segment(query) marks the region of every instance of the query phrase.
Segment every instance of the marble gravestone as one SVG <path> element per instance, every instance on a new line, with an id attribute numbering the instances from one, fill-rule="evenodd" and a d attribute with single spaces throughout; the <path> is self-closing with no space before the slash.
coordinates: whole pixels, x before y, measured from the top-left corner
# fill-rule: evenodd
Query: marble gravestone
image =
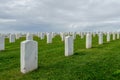
<path id="1" fill-rule="evenodd" d="M 14 34 L 10 34 L 9 41 L 11 43 L 15 42 L 15 35 Z"/>
<path id="2" fill-rule="evenodd" d="M 65 39 L 65 33 L 60 33 L 62 41 L 66 40 Z"/>
<path id="3" fill-rule="evenodd" d="M 82 40 L 84 37 L 84 33 L 82 32 L 80 34 Z"/>
<path id="4" fill-rule="evenodd" d="M 73 39 L 76 39 L 76 32 L 73 32 L 72 35 Z"/>
<path id="5" fill-rule="evenodd" d="M 32 71 L 38 68 L 38 43 L 35 41 L 31 40 L 28 40 L 21 42 L 21 53 L 20 57 L 21 61 L 20 59 L 20 65 L 21 71 L 22 73 L 26 73 L 30 71 Z"/>
<path id="6" fill-rule="evenodd" d="M 18 33 L 15 34 L 17 40 L 18 39 L 20 38 L 20 34 Z"/>
<path id="7" fill-rule="evenodd" d="M 117 39 L 116 38 L 116 34 L 117 33 L 113 32 L 113 40 Z"/>
<path id="8" fill-rule="evenodd" d="M 26 38 L 26 40 L 33 40 L 33 35 L 29 33 L 27 33 Z"/>
<path id="9" fill-rule="evenodd" d="M 99 44 L 103 44 L 103 33 L 99 33 Z"/>
<path id="10" fill-rule="evenodd" d="M 120 33 L 118 31 L 117 33 L 117 39 L 119 39 L 120 37 Z"/>
<path id="11" fill-rule="evenodd" d="M 53 39 L 55 36 L 55 32 L 52 32 L 51 35 Z"/>
<path id="12" fill-rule="evenodd" d="M 68 36 L 66 37 L 65 38 L 65 56 L 68 56 L 73 55 L 73 37 L 72 36 Z"/>
<path id="13" fill-rule="evenodd" d="M 51 33 L 47 33 L 47 43 L 52 43 L 52 34 Z"/>
<path id="14" fill-rule="evenodd" d="M 107 32 L 107 42 L 110 42 L 110 32 Z"/>
<path id="15" fill-rule="evenodd" d="M 92 37 L 91 33 L 87 33 L 86 36 L 86 48 L 88 49 L 92 47 Z"/>
<path id="16" fill-rule="evenodd" d="M 4 38 L 1 34 L 0 39 L 0 51 L 3 50 L 5 50 L 5 43 Z"/>
<path id="17" fill-rule="evenodd" d="M 40 34 L 40 38 L 43 39 L 44 39 L 44 33 L 42 31 Z"/>

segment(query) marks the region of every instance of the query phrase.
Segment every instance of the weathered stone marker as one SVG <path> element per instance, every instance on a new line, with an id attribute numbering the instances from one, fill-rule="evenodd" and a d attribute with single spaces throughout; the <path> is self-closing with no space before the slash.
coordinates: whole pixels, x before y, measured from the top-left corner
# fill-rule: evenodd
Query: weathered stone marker
<path id="1" fill-rule="evenodd" d="M 51 33 L 47 33 L 47 43 L 52 43 L 52 34 Z"/>
<path id="2" fill-rule="evenodd" d="M 65 33 L 61 32 L 63 33 L 60 33 L 62 41 L 66 40 L 65 39 Z"/>
<path id="3" fill-rule="evenodd" d="M 14 34 L 10 34 L 9 41 L 11 43 L 15 42 L 15 35 Z"/>
<path id="4" fill-rule="evenodd" d="M 84 33 L 82 32 L 80 34 L 82 40 L 84 37 Z"/>
<path id="5" fill-rule="evenodd" d="M 44 34 L 45 33 L 41 32 L 40 37 L 42 39 L 44 39 Z"/>
<path id="6" fill-rule="evenodd" d="M 107 32 L 107 42 L 110 42 L 110 34 L 111 33 Z"/>
<path id="7" fill-rule="evenodd" d="M 103 44 L 103 33 L 99 33 L 99 44 Z"/>
<path id="8" fill-rule="evenodd" d="M 20 33 L 16 33 L 15 35 L 17 40 L 18 39 L 20 38 Z"/>
<path id="9" fill-rule="evenodd" d="M 119 39 L 120 37 L 120 33 L 118 31 L 117 33 L 117 39 Z"/>
<path id="10" fill-rule="evenodd" d="M 116 38 L 116 34 L 117 33 L 113 32 L 113 40 L 117 39 Z"/>
<path id="11" fill-rule="evenodd" d="M 72 36 L 68 36 L 66 37 L 65 38 L 65 56 L 68 56 L 73 55 L 73 37 Z"/>
<path id="12" fill-rule="evenodd" d="M 38 43 L 35 41 L 30 40 L 26 40 L 26 41 L 21 42 L 21 59 L 20 66 L 21 64 L 20 68 L 21 66 L 21 71 L 22 73 L 26 73 L 30 71 L 32 71 L 38 68 Z"/>
<path id="13" fill-rule="evenodd" d="M 0 36 L 0 51 L 5 49 L 5 44 L 4 37 L 2 36 Z"/>
<path id="14" fill-rule="evenodd" d="M 86 36 L 86 48 L 88 49 L 92 47 L 92 35 L 89 33 L 87 33 Z"/>
<path id="15" fill-rule="evenodd" d="M 76 32 L 73 32 L 72 35 L 73 39 L 76 39 Z"/>
<path id="16" fill-rule="evenodd" d="M 54 38 L 56 34 L 54 33 L 56 32 L 52 32 L 51 34 L 52 38 Z"/>
<path id="17" fill-rule="evenodd" d="M 33 40 L 33 35 L 29 33 L 27 33 L 26 38 L 26 40 Z"/>

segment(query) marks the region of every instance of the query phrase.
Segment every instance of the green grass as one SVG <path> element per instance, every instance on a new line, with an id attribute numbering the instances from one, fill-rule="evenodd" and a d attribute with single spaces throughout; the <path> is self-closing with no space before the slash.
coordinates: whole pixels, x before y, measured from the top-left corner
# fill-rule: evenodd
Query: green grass
<path id="1" fill-rule="evenodd" d="M 53 43 L 51 44 L 47 44 L 46 41 L 46 37 L 44 40 L 40 40 L 38 37 L 34 37 L 34 41 L 35 39 L 37 41 L 39 45 L 38 60 L 39 68 L 36 70 L 26 74 L 22 74 L 20 71 L 20 42 L 25 40 L 25 38 L 21 38 L 14 43 L 9 43 L 9 41 L 10 40 L 6 39 L 6 47 L 5 51 L 0 51 L 0 80 L 119 80 L 120 78 L 120 40 L 117 40 L 113 41 L 111 37 L 111 42 L 109 43 L 106 42 L 106 36 L 104 36 L 104 44 L 102 45 L 98 45 L 98 37 L 93 37 L 93 48 L 89 49 L 85 49 L 85 37 L 84 39 L 80 39 L 80 36 L 77 35 L 77 37 L 74 41 L 74 54 L 73 56 L 65 57 L 64 54 L 64 42 L 62 42 L 60 36 L 56 36 L 53 40 Z"/>

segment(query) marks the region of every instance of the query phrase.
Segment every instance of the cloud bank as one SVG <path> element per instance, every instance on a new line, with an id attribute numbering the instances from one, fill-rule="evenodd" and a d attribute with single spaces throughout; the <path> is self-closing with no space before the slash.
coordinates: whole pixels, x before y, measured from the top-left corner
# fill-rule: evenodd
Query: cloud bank
<path id="1" fill-rule="evenodd" d="M 113 31 L 120 30 L 120 8 L 119 10 L 120 5 L 120 1 L 118 0 L 1 0 L 0 3 L 0 32 L 8 32 L 12 31 L 19 32 L 19 31 L 28 32 L 53 31 L 57 32 L 58 31 Z"/>

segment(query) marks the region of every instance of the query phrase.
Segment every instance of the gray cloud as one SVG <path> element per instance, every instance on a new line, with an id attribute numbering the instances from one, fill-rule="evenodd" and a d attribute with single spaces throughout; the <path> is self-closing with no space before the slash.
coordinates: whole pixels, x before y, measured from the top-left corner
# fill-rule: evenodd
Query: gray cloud
<path id="1" fill-rule="evenodd" d="M 120 1 L 118 0 L 1 0 L 0 3 L 0 31 L 42 31 L 84 31 L 92 30 L 96 31 L 103 30 L 109 31 L 107 30 L 117 30 L 119 29 L 120 21 L 120 8 L 119 10 L 120 5 Z"/>

